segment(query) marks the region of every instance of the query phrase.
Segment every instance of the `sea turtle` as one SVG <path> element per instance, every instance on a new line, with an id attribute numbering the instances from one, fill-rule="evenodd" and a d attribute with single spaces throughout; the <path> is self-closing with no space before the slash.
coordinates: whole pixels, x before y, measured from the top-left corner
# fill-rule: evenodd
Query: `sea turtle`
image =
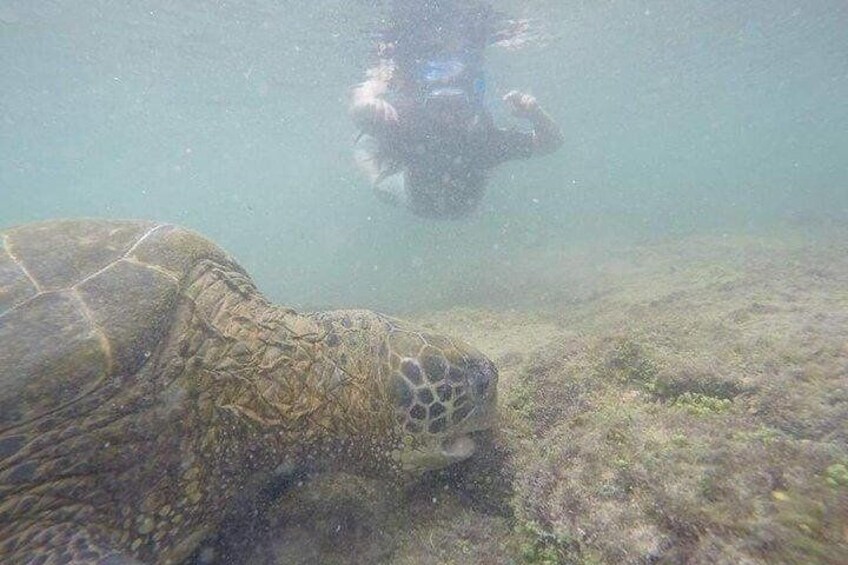
<path id="1" fill-rule="evenodd" d="M 443 467 L 474 452 L 472 433 L 492 426 L 498 372 L 480 352 L 454 339 L 413 329 L 394 319 L 370 311 L 350 310 L 303 314 L 267 302 L 241 267 L 229 255 L 200 235 L 176 226 L 139 221 L 61 220 L 15 227 L 0 236 L 0 563 L 91 563 L 177 562 L 188 556 L 239 500 L 249 495 L 276 473 L 302 466 L 393 477 Z"/>

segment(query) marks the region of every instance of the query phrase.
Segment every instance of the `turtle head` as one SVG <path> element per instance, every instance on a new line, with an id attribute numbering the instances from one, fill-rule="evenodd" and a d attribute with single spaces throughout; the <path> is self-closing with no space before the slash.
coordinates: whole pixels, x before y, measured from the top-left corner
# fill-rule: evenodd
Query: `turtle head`
<path id="1" fill-rule="evenodd" d="M 392 454 L 404 471 L 415 474 L 444 467 L 467 458 L 474 453 L 476 446 L 473 433 L 493 427 L 496 411 L 496 390 L 498 375 L 495 365 L 479 351 L 459 341 L 441 336 L 395 329 L 388 337 L 391 396 L 395 406 L 397 432 L 402 439 L 401 447 Z"/>
<path id="2" fill-rule="evenodd" d="M 341 458 L 335 444 L 331 441 L 333 460 L 327 463 L 348 471 L 356 469 L 363 473 L 380 472 L 386 465 L 405 474 L 418 475 L 426 471 L 442 468 L 472 456 L 476 448 L 474 433 L 490 429 L 494 424 L 496 413 L 496 390 L 498 375 L 494 364 L 479 351 L 459 340 L 414 329 L 397 320 L 366 310 L 341 310 L 311 314 L 309 318 L 321 327 L 329 363 L 312 363 L 312 367 L 323 371 L 320 380 L 323 400 L 312 404 L 326 408 L 324 417 L 316 410 L 309 421 L 320 423 L 320 429 L 333 432 L 330 436 L 341 437 L 353 457 Z M 375 453 L 380 453 L 378 465 L 373 466 Z"/>

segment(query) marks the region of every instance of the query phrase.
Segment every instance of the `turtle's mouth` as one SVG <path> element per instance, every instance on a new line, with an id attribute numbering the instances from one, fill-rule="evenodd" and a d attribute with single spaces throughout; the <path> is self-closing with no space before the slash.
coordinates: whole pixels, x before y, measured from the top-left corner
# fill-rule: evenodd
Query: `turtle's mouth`
<path id="1" fill-rule="evenodd" d="M 468 458 L 475 452 L 476 444 L 470 434 L 463 434 L 443 441 L 441 447 L 442 455 L 449 460 L 454 461 L 462 460 Z"/>

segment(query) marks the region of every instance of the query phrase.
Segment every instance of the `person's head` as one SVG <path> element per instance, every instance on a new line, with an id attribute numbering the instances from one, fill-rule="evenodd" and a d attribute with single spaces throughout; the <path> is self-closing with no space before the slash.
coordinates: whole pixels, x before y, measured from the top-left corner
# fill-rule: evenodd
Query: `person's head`
<path id="1" fill-rule="evenodd" d="M 465 54 L 437 58 L 424 63 L 418 72 L 418 103 L 420 113 L 426 124 L 438 129 L 467 129 L 484 111 L 485 82 L 480 60 Z"/>

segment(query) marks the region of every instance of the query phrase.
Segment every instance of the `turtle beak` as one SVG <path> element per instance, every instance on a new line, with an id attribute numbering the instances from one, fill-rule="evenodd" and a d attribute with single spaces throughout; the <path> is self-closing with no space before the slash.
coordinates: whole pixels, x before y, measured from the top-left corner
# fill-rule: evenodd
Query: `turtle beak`
<path id="1" fill-rule="evenodd" d="M 458 461 L 463 460 L 471 456 L 476 451 L 476 443 L 469 434 L 464 434 L 444 441 L 441 446 L 442 455 L 447 459 L 451 461 Z"/>

